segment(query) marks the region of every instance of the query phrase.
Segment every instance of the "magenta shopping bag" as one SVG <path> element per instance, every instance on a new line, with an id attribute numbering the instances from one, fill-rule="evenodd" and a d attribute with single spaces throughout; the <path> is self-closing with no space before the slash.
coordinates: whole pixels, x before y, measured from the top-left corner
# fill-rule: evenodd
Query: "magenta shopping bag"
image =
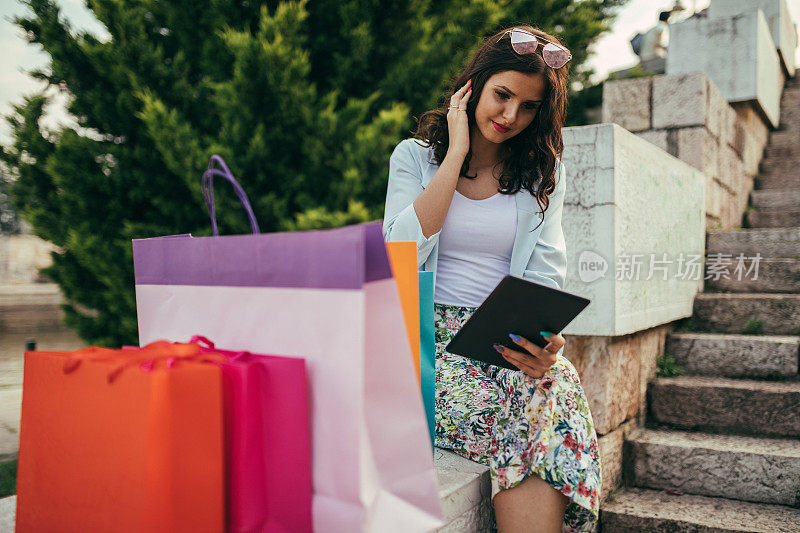
<path id="1" fill-rule="evenodd" d="M 301 358 L 271 356 L 218 349 L 204 337 L 193 337 L 192 341 L 207 346 L 201 350 L 225 355 L 229 360 L 222 365 L 226 454 L 227 533 L 255 533 L 312 532 L 311 497 L 311 462 L 307 383 L 305 363 Z"/>
<path id="2" fill-rule="evenodd" d="M 305 358 L 308 374 L 311 433 L 313 526 L 315 532 L 365 531 L 398 532 L 435 530 L 443 521 L 426 420 L 396 284 L 392 274 L 379 221 L 328 230 L 260 234 L 250 209 L 252 235 L 197 237 L 187 235 L 135 240 L 133 244 L 140 343 L 144 344 L 158 339 L 185 340 L 199 331 L 227 349 Z M 250 207 L 242 190 L 235 184 L 246 208 Z M 213 173 L 236 182 L 225 170 Z M 208 194 L 209 209 L 213 212 L 213 198 Z"/>

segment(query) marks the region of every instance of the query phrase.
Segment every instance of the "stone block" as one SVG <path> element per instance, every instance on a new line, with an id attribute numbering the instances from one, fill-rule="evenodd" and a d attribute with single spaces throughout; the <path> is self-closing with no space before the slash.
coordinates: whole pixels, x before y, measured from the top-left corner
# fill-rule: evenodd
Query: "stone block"
<path id="1" fill-rule="evenodd" d="M 565 147 L 563 158 L 571 178 L 564 204 L 563 224 L 568 253 L 566 290 L 589 298 L 592 302 L 563 332 L 572 335 L 620 336 L 640 331 L 690 315 L 693 298 L 702 286 L 701 280 L 684 280 L 674 276 L 675 261 L 679 253 L 703 254 L 705 242 L 705 180 L 701 172 L 615 124 L 597 125 L 563 128 Z M 665 254 L 672 264 L 650 276 L 651 257 L 663 262 Z"/>
<path id="2" fill-rule="evenodd" d="M 741 155 L 744 171 L 751 176 L 758 174 L 761 160 L 763 157 L 763 146 L 760 146 L 755 138 L 748 129 L 745 129 L 743 137 L 744 143 Z"/>
<path id="3" fill-rule="evenodd" d="M 600 435 L 606 435 L 624 422 L 635 417 L 639 410 L 639 378 L 641 366 L 641 359 L 637 342 L 626 337 L 569 336 L 569 352 L 564 354 L 573 364 L 580 375 L 582 384 L 588 400 L 596 431 Z"/>
<path id="4" fill-rule="evenodd" d="M 652 82 L 651 77 L 643 78 L 608 81 L 603 84 L 602 123 L 615 123 L 632 132 L 650 129 L 650 106 Z"/>
<path id="5" fill-rule="evenodd" d="M 707 85 L 706 120 L 706 128 L 719 140 L 723 135 L 723 131 L 725 127 L 726 112 L 732 108 L 725 99 L 721 92 L 711 80 L 706 78 Z"/>
<path id="6" fill-rule="evenodd" d="M 770 125 L 760 113 L 757 106 L 752 102 L 736 102 L 731 105 L 738 117 L 738 121 L 742 124 L 743 128 L 749 129 L 751 133 L 760 145 L 765 148 L 769 140 L 770 130 Z"/>
<path id="7" fill-rule="evenodd" d="M 766 19 L 775 46 L 781 59 L 781 63 L 788 76 L 795 77 L 795 50 L 797 46 L 797 33 L 785 0 L 713 0 L 709 6 L 707 12 L 708 18 L 726 18 L 741 14 L 756 8 L 762 10 Z"/>
<path id="8" fill-rule="evenodd" d="M 666 76 L 699 71 L 705 73 L 719 89 L 727 102 L 754 101 L 773 127 L 777 127 L 780 119 L 780 99 L 784 82 L 784 76 L 763 11 L 754 9 L 730 18 L 715 18 L 701 17 L 691 18 L 670 26 L 670 40 L 666 63 Z M 654 127 L 660 127 L 655 119 L 659 116 L 654 109 L 653 117 Z M 654 81 L 654 100 L 657 100 L 657 86 Z"/>
<path id="9" fill-rule="evenodd" d="M 727 105 L 721 109 L 721 126 L 719 140 L 720 145 L 728 145 L 735 148 L 736 136 L 736 130 L 738 123 L 738 117 L 734 107 Z"/>
<path id="10" fill-rule="evenodd" d="M 737 190 L 743 186 L 741 176 L 745 172 L 743 163 L 735 152 L 735 150 L 728 146 L 721 146 L 718 152 L 718 172 L 716 178 L 727 187 L 733 190 Z"/>
<path id="11" fill-rule="evenodd" d="M 676 75 L 666 75 L 653 77 L 653 99 L 652 124 L 654 129 L 705 125 L 707 114 L 707 78 L 701 71 Z"/>
<path id="12" fill-rule="evenodd" d="M 678 150 L 677 157 L 681 160 L 701 171 L 708 179 L 718 176 L 719 148 L 718 142 L 706 127 L 700 126 L 682 128 L 677 130 L 678 136 Z"/>
<path id="13" fill-rule="evenodd" d="M 600 500 L 601 504 L 606 501 L 609 493 L 622 484 L 623 478 L 623 452 L 625 439 L 638 427 L 635 420 L 630 420 L 617 428 L 608 434 L 599 438 L 598 443 L 602 469 L 602 484 L 600 494 Z"/>
<path id="14" fill-rule="evenodd" d="M 629 335 L 615 337 L 593 336 L 569 336 L 568 345 L 565 355 L 573 364 L 580 375 L 582 384 L 587 397 L 597 433 L 602 436 L 609 433 L 628 420 L 635 420 L 641 409 L 645 404 L 647 382 L 655 373 L 655 361 L 662 352 L 666 335 L 665 327 L 657 327 Z"/>
<path id="15" fill-rule="evenodd" d="M 717 219 L 722 219 L 724 192 L 721 185 L 713 178 L 707 178 L 705 181 L 705 194 L 706 198 L 705 205 L 706 212 Z"/>
<path id="16" fill-rule="evenodd" d="M 661 149 L 669 153 L 668 140 L 668 130 L 649 130 L 636 132 L 637 136 L 647 141 Z"/>

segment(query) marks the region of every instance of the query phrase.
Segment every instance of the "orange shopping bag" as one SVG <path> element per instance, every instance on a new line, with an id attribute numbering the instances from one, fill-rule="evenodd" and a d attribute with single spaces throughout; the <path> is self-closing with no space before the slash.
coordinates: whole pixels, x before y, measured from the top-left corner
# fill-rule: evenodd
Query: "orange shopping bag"
<path id="1" fill-rule="evenodd" d="M 25 354 L 17 491 L 16 532 L 222 532 L 224 527 L 224 505 L 222 393 L 220 367 L 208 361 L 214 354 L 200 354 L 198 345 L 175 347 L 160 342 L 158 346 L 126 351 L 91 348 L 72 353 L 31 351 Z"/>
<path id="2" fill-rule="evenodd" d="M 397 284 L 401 304 L 415 368 L 418 380 L 420 383 L 420 322 L 419 291 L 417 265 L 417 246 L 415 242 L 386 242 L 387 251 L 393 275 Z"/>

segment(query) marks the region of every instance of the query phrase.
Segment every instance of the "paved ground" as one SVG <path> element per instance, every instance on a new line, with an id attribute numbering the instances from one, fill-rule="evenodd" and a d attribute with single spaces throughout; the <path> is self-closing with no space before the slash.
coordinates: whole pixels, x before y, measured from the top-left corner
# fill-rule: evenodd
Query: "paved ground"
<path id="1" fill-rule="evenodd" d="M 23 334 L 0 334 L 0 458 L 17 455 L 19 443 L 20 414 L 23 376 L 23 367 L 25 343 L 29 335 Z M 44 333 L 36 336 L 37 350 L 76 350 L 85 346 L 72 331 L 68 331 Z"/>

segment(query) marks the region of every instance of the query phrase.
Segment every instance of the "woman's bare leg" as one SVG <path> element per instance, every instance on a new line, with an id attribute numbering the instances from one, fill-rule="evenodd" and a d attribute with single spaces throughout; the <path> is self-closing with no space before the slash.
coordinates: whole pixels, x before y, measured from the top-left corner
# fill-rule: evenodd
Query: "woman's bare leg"
<path id="1" fill-rule="evenodd" d="M 500 491 L 493 500 L 498 529 L 498 533 L 560 533 L 566 508 L 570 499 L 557 490 L 536 474 L 532 474 L 529 478 L 513 488 Z"/>

